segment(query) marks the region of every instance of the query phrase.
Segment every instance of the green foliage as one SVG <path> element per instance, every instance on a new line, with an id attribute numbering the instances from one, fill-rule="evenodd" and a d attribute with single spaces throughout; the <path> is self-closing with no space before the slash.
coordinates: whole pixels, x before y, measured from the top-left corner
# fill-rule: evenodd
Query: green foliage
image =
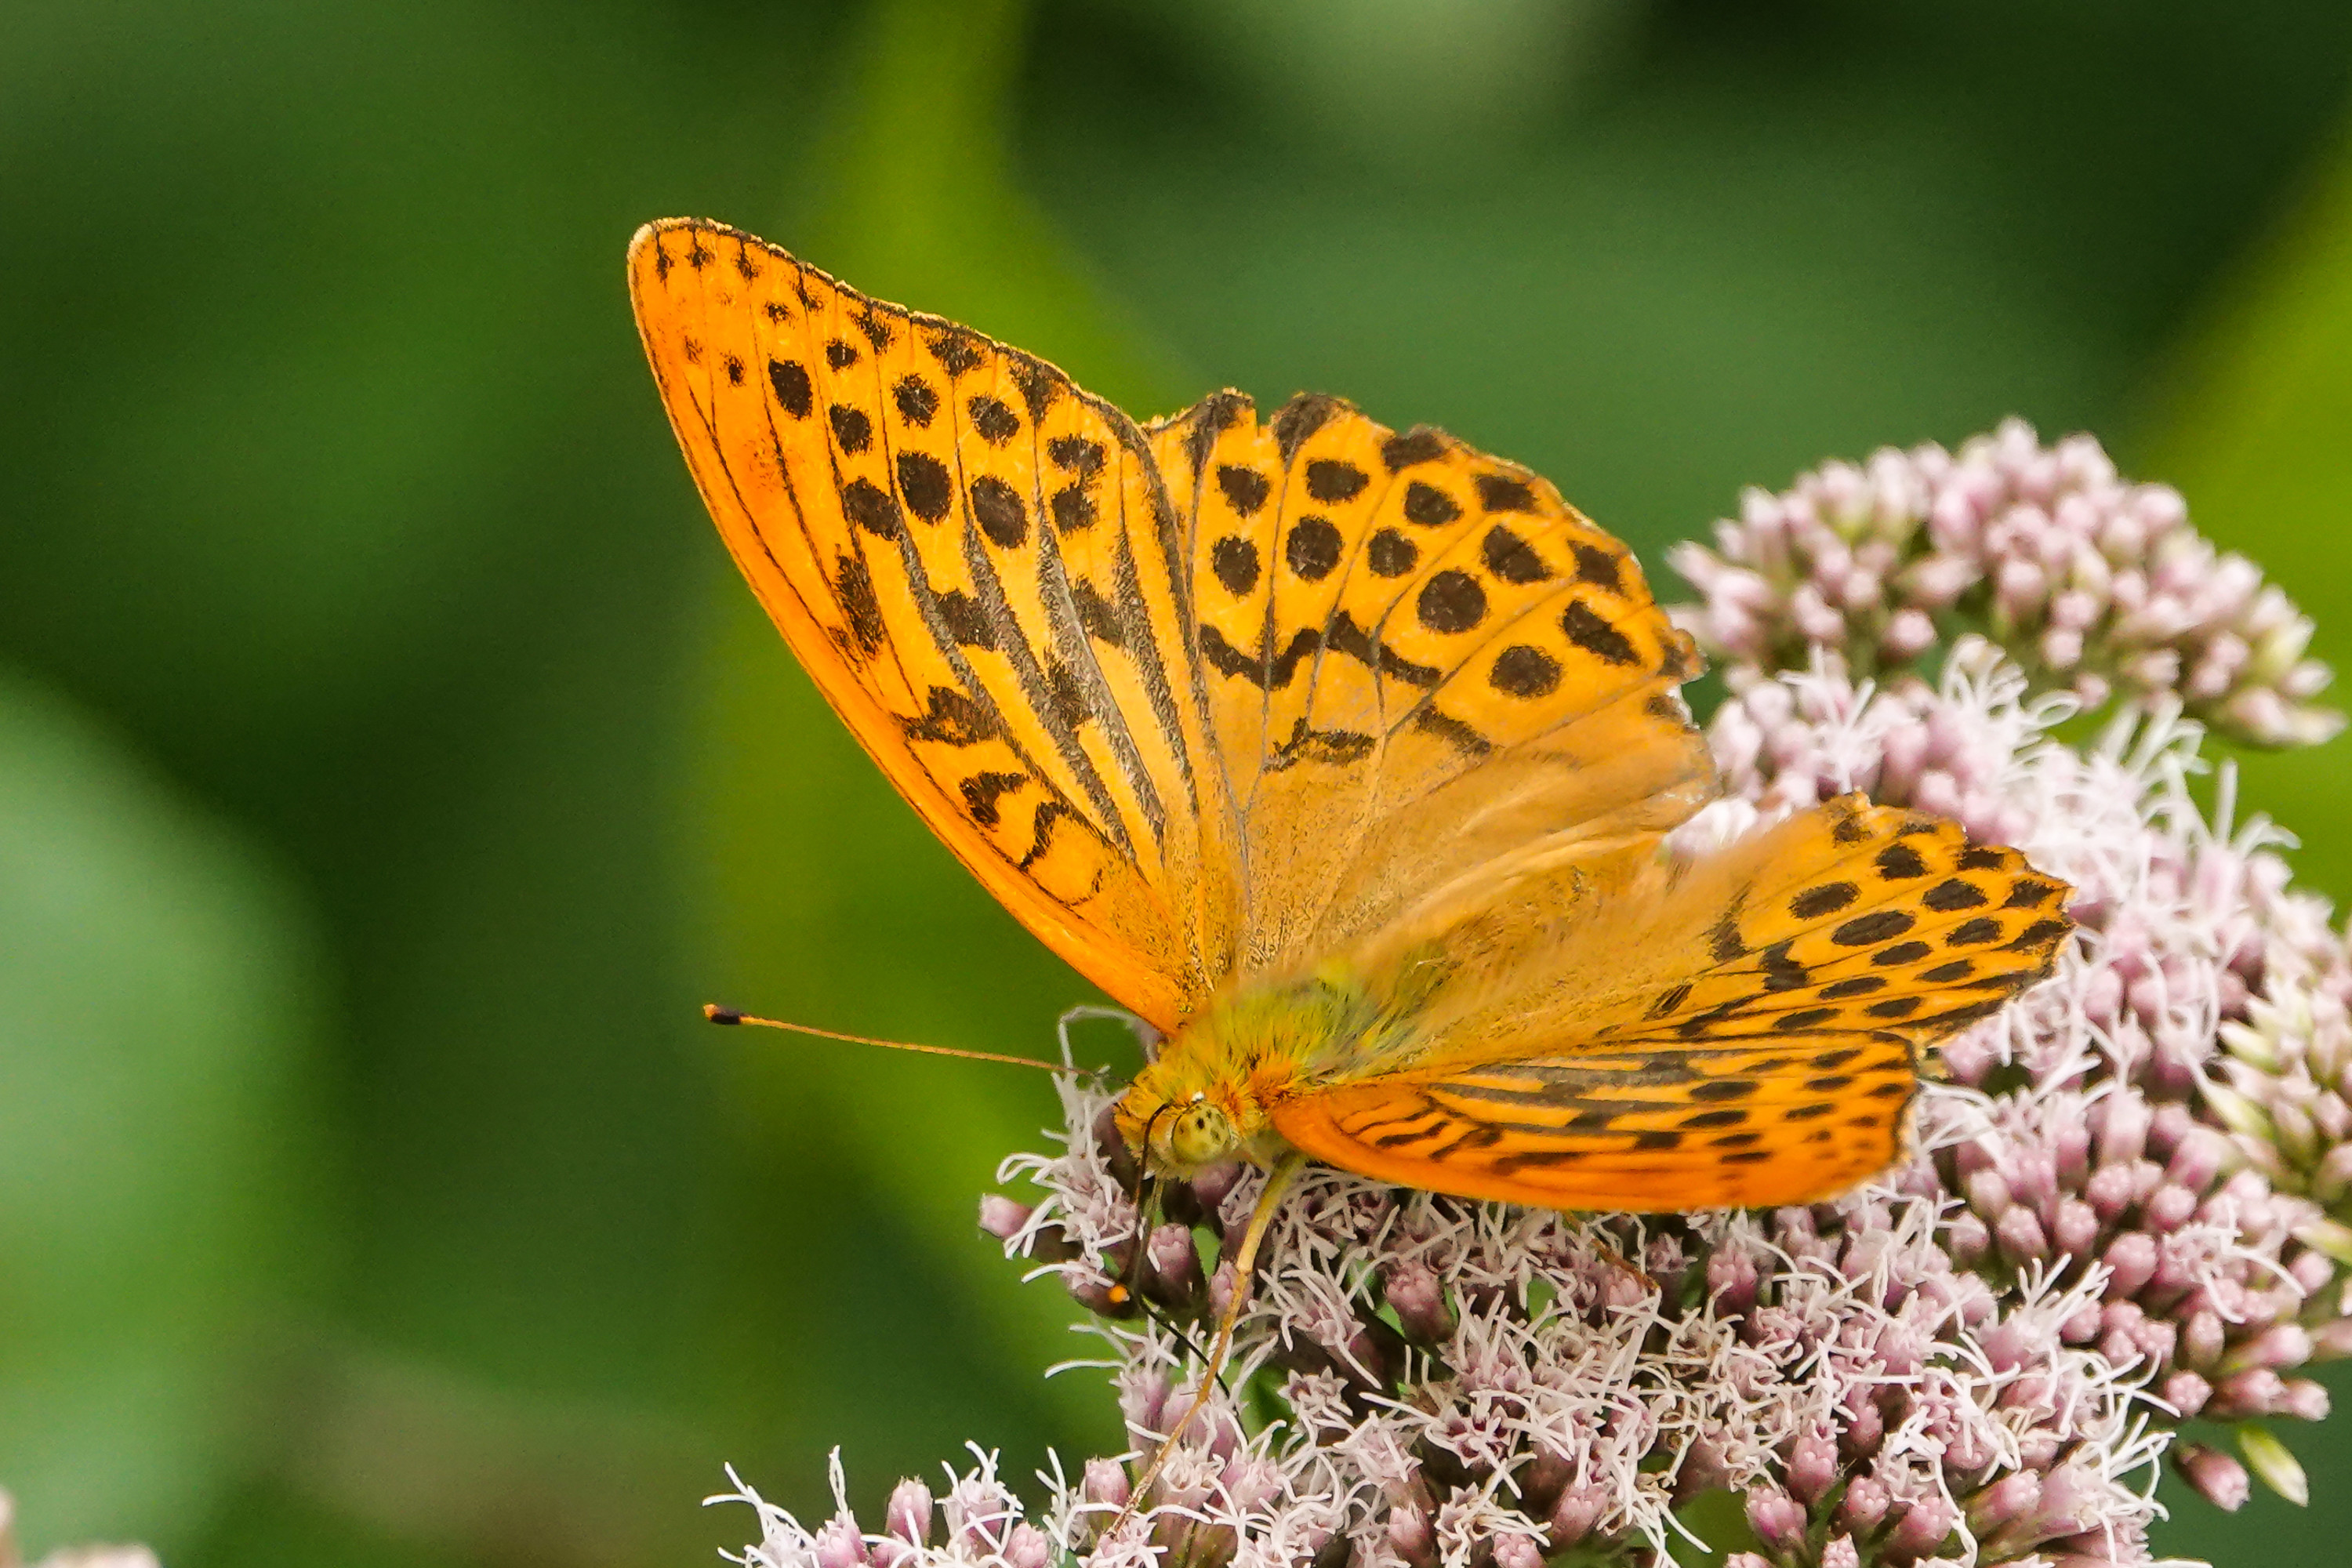
<path id="1" fill-rule="evenodd" d="M 273 1360 L 300 1286 L 336 1245 L 342 1215 L 322 1191 L 313 1062 L 322 980 L 311 918 L 269 859 L 181 800 L 94 722 L 17 678 L 0 678 L 0 1471 L 27 1501 L 25 1524 L 37 1542 L 131 1532 L 184 1542 L 254 1449 Z"/>

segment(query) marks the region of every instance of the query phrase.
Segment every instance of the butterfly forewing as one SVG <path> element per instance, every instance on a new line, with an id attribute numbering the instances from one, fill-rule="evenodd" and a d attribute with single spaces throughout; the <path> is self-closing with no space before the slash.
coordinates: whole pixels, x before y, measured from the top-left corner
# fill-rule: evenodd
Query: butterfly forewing
<path id="1" fill-rule="evenodd" d="M 1572 827 L 1632 809 L 1651 832 L 1673 826 L 1704 799 L 1713 778 L 1704 746 L 1672 689 L 1696 668 L 1689 640 L 1657 610 L 1628 554 L 1536 477 L 1425 427 L 1395 433 L 1335 398 L 1299 396 L 1261 426 L 1248 399 L 1227 392 L 1152 428 L 1154 447 L 1189 520 L 1204 679 L 1247 857 L 1246 965 L 1276 969 L 1407 912 L 1418 895 L 1539 833 Z"/>
<path id="2" fill-rule="evenodd" d="M 1013 912 L 1088 977 L 1162 1028 L 1181 1021 L 1228 967 L 1233 902 L 1219 774 L 1198 766 L 1208 747 L 1177 595 L 1171 511 L 1134 425 L 1046 365 L 947 322 L 868 300 L 772 247 L 719 226 L 675 221 L 642 230 L 631 250 L 630 279 L 642 335 L 688 463 L 739 566 L 828 698 L 932 827 Z"/>
<path id="3" fill-rule="evenodd" d="M 2067 931 L 2064 885 L 2034 872 L 2014 851 L 1969 844 L 1957 824 L 1843 796 L 1693 865 L 1652 861 L 1631 879 L 1596 888 L 1587 870 L 1512 888 L 1449 933 L 1450 951 L 1477 952 L 1426 1004 L 1426 1024 L 1393 1059 L 1346 1063 L 1275 1109 L 1275 1125 L 1290 1142 L 1332 1163 L 1411 1185 L 1486 1198 L 1586 1209 L 1674 1209 L 1806 1202 L 1834 1194 L 1895 1159 L 1920 1049 L 1987 1015 L 2048 971 Z"/>

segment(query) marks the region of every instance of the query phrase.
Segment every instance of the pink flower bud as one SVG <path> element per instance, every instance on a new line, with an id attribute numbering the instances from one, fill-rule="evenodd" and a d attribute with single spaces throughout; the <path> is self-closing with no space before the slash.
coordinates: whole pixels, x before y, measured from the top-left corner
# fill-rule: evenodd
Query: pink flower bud
<path id="1" fill-rule="evenodd" d="M 1564 1550 L 1584 1541 L 1592 1531 L 1608 1509 L 1607 1495 L 1598 1487 L 1570 1487 L 1565 1488 L 1550 1513 L 1551 1539 L 1556 1550 Z"/>
<path id="2" fill-rule="evenodd" d="M 929 1544 L 933 1525 L 934 1500 L 929 1489 L 918 1479 L 902 1479 L 889 1496 L 885 1509 L 886 1529 L 890 1535 L 909 1545 L 921 1546 Z"/>
<path id="3" fill-rule="evenodd" d="M 2110 1276 L 2106 1290 L 2109 1300 L 2135 1296 L 2151 1280 L 2158 1262 L 2158 1251 L 2153 1237 L 2134 1230 L 2118 1236 L 2108 1245 L 2103 1257 Z"/>
<path id="4" fill-rule="evenodd" d="M 2190 1368 L 2202 1371 L 2216 1369 L 2225 1345 L 2225 1329 L 2218 1314 L 2209 1309 L 2200 1309 L 2191 1314 L 2185 1327 L 2181 1348 L 2182 1358 Z"/>
<path id="5" fill-rule="evenodd" d="M 1838 1511 L 1839 1522 L 1853 1533 L 1865 1535 L 1876 1528 L 1892 1506 L 1892 1499 L 1885 1485 L 1871 1475 L 1858 1476 L 1849 1486 Z"/>
<path id="6" fill-rule="evenodd" d="M 1010 1532 L 1002 1553 L 1009 1568 L 1049 1568 L 1055 1557 L 1052 1539 L 1026 1521 L 1015 1524 Z"/>
<path id="7" fill-rule="evenodd" d="M 2226 1353 L 2220 1363 L 2224 1372 L 2252 1367 L 2283 1368 L 2299 1365 L 2309 1360 L 2314 1347 L 2311 1333 L 2294 1322 L 2275 1323 L 2250 1342 L 2243 1342 Z"/>
<path id="8" fill-rule="evenodd" d="M 2330 1413 L 2331 1396 L 2326 1386 L 2308 1377 L 2284 1380 L 2281 1398 L 2273 1405 L 2274 1413 L 2314 1423 L 2323 1419 Z"/>
<path id="9" fill-rule="evenodd" d="M 1841 1535 L 1831 1540 L 1825 1544 L 1820 1558 L 1821 1568 L 1860 1568 L 1859 1553 L 1851 1537 Z"/>
<path id="10" fill-rule="evenodd" d="M 2000 1215 L 1994 1226 L 1994 1235 L 2004 1256 L 2017 1266 L 2049 1257 L 2049 1244 L 2040 1222 L 2031 1210 L 2013 1205 Z"/>
<path id="11" fill-rule="evenodd" d="M 1496 1568 L 1542 1568 L 1545 1554 L 1536 1542 L 1523 1535 L 1506 1534 L 1494 1538 L 1493 1559 Z"/>
<path id="12" fill-rule="evenodd" d="M 1788 1490 L 1807 1505 L 1817 1504 L 1837 1480 L 1839 1462 L 1836 1446 L 1828 1431 L 1817 1423 L 1800 1433 L 1791 1446 L 1787 1468 Z"/>
<path id="13" fill-rule="evenodd" d="M 1883 649 L 1890 660 L 1899 662 L 1915 658 L 1933 646 L 1937 639 L 1935 625 L 1928 615 L 1919 608 L 1906 607 L 1897 611 L 1889 620 L 1881 638 Z"/>
<path id="14" fill-rule="evenodd" d="M 2078 1199 L 2065 1198 L 2059 1203 L 2052 1236 L 2058 1251 L 2069 1257 L 2088 1257 L 2095 1246 L 2100 1227 L 2098 1216 L 2090 1205 Z"/>
<path id="15" fill-rule="evenodd" d="M 1899 1561 L 1924 1557 L 1936 1551 L 1951 1533 L 1958 1517 L 1957 1510 L 1942 1497 L 1931 1495 L 1912 1502 L 1888 1534 L 1882 1548 L 1882 1560 Z"/>
<path id="16" fill-rule="evenodd" d="M 1746 1505 L 1747 1520 L 1759 1541 L 1776 1552 L 1790 1552 L 1804 1542 L 1808 1524 L 1807 1510 L 1787 1493 L 1776 1488 L 1760 1486 L 1749 1489 Z"/>
<path id="17" fill-rule="evenodd" d="M 1081 1493 L 1085 1500 L 1115 1510 L 1125 1507 L 1132 1496 L 1130 1478 L 1125 1466 L 1115 1459 L 1098 1458 L 1087 1460 L 1082 1475 Z"/>
<path id="18" fill-rule="evenodd" d="M 1146 1259 L 1160 1288 L 1154 1294 L 1174 1302 L 1191 1298 L 1203 1284 L 1194 1234 L 1189 1226 L 1171 1224 L 1156 1227 L 1146 1242 Z"/>
<path id="19" fill-rule="evenodd" d="M 871 1561 L 864 1540 L 853 1518 L 841 1517 L 828 1521 L 814 1532 L 812 1552 L 817 1568 L 869 1568 Z"/>
<path id="20" fill-rule="evenodd" d="M 1717 1250 L 1708 1259 L 1706 1266 L 1707 1290 L 1717 1314 L 1729 1315 L 1744 1312 L 1755 1304 L 1759 1278 L 1754 1258 L 1743 1247 L 1733 1246 Z"/>
<path id="21" fill-rule="evenodd" d="M 1974 1531 L 1981 1537 L 1989 1537 L 2029 1519 L 2040 1510 L 2041 1479 L 2031 1471 L 2018 1471 L 2003 1477 L 1978 1493 L 1968 1507 Z"/>
<path id="22" fill-rule="evenodd" d="M 2198 1442 L 2177 1443 L 2171 1457 L 2175 1468 L 2194 1489 L 2224 1511 L 2236 1512 L 2251 1496 L 2251 1477 L 2236 1459 Z"/>
<path id="23" fill-rule="evenodd" d="M 983 1232 L 1002 1241 L 1010 1242 L 1021 1232 L 1034 1211 L 1034 1206 L 1021 1204 L 1003 1194 L 991 1193 L 981 1196 L 979 1211 L 979 1224 Z"/>
<path id="24" fill-rule="evenodd" d="M 1403 1503 L 1391 1508 L 1387 1523 L 1389 1542 L 1407 1562 L 1421 1564 L 1434 1563 L 1436 1556 L 1436 1540 L 1430 1518 L 1423 1509 L 1413 1503 Z"/>
<path id="25" fill-rule="evenodd" d="M 1400 1324 L 1406 1333 L 1434 1344 L 1451 1338 L 1458 1319 L 1447 1300 L 1444 1286 L 1427 1266 L 1416 1260 L 1407 1260 L 1389 1270 L 1382 1291 L 1389 1305 L 1397 1312 Z"/>
<path id="26" fill-rule="evenodd" d="M 2179 1411 L 2182 1419 L 2193 1418 L 2205 1408 L 2210 1398 L 2211 1389 L 2209 1381 L 2193 1372 L 2180 1371 L 2166 1378 L 2158 1392 L 2165 1403 Z"/>

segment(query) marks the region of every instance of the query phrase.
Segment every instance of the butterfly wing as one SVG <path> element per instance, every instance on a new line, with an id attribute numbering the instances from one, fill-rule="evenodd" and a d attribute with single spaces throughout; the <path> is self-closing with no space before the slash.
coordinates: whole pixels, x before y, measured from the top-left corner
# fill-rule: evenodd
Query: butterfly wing
<path id="1" fill-rule="evenodd" d="M 867 299 L 764 242 L 717 225 L 674 219 L 639 231 L 627 269 L 641 335 L 689 468 L 728 546 L 761 603 L 842 718 L 934 831 L 1014 915 L 1087 977 L 1163 1030 L 1174 1028 L 1229 968 L 1235 898 L 1223 778 L 1208 742 L 1187 611 L 1191 584 L 1177 521 L 1142 436 L 1127 417 L 1048 365 L 952 323 Z"/>
<path id="2" fill-rule="evenodd" d="M 1187 530 L 1201 660 L 1218 760 L 1237 816 L 1246 872 L 1242 967 L 1255 971 L 1291 967 L 1398 921 L 1434 890 L 1538 837 L 1575 827 L 1592 844 L 1673 826 L 1714 793 L 1713 766 L 1674 688 L 1699 668 L 1692 643 L 1658 611 L 1628 551 L 1565 503 L 1546 480 L 1425 426 L 1395 433 L 1336 399 L 1301 395 L 1261 425 L 1249 398 L 1225 392 L 1150 428 L 1150 440 Z"/>
<path id="3" fill-rule="evenodd" d="M 1896 1160 L 1920 1051 L 1999 1007 L 2049 970 L 2068 931 L 2065 885 L 2035 872 L 2014 850 L 1971 845 L 1957 824 L 1844 795 L 1693 865 L 1636 854 L 1521 882 L 1422 950 L 1448 969 L 1422 1006 L 1420 1026 L 1386 1057 L 1339 1064 L 1274 1110 L 1276 1129 L 1297 1146 L 1336 1165 L 1415 1187 L 1503 1201 L 1587 1210 L 1664 1210 L 1792 1204 L 1831 1197 Z"/>

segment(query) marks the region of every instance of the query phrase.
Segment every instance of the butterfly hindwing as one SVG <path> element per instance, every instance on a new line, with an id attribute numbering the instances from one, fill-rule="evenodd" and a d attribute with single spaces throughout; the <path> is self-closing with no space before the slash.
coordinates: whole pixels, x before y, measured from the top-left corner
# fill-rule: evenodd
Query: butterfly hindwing
<path id="1" fill-rule="evenodd" d="M 1181 1020 L 1228 967 L 1233 904 L 1222 771 L 1213 765 L 1181 613 L 1186 583 L 1174 516 L 1141 435 L 1118 411 L 1080 391 L 1055 368 L 948 322 L 869 300 L 766 243 L 716 225 L 675 221 L 647 226 L 632 245 L 629 275 L 642 335 L 689 467 L 739 565 L 825 695 L 931 827 L 1015 915 L 1088 977 L 1163 1029 Z"/>
<path id="2" fill-rule="evenodd" d="M 1440 942 L 1481 955 L 1433 990 L 1420 1027 L 1391 1058 L 1345 1064 L 1275 1109 L 1275 1126 L 1297 1146 L 1349 1169 L 1434 1191 L 1580 1209 L 1673 1209 L 1805 1202 L 1834 1194 L 1895 1160 L 1921 1051 L 1990 1013 L 2049 971 L 2068 931 L 2064 885 L 2033 871 L 2014 850 L 1971 845 L 1957 824 L 1846 795 L 1691 864 L 1650 860 L 1634 876 L 1601 889 L 1572 877 L 1519 887 Z"/>

